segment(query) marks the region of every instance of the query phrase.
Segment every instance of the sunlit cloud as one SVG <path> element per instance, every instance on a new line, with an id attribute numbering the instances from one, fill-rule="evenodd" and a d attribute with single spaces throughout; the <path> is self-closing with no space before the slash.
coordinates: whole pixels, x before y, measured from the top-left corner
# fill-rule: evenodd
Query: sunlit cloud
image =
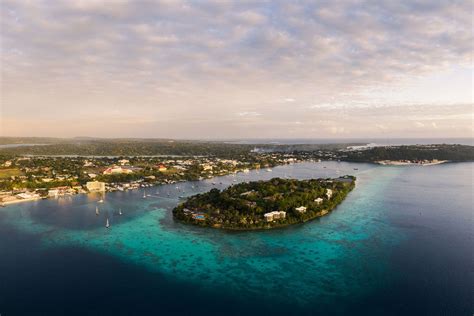
<path id="1" fill-rule="evenodd" d="M 94 1 L 20 1 L 2 0 L 0 13 L 1 57 L 1 83 L 0 134 L 5 135 L 93 136 L 208 137 L 218 134 L 227 137 L 284 137 L 289 127 L 294 137 L 365 137 L 380 133 L 392 136 L 472 136 L 472 3 L 468 1 L 383 1 L 379 3 L 343 1 L 250 1 L 238 2 L 216 1 Z M 31 128 L 23 129 L 27 122 Z"/>

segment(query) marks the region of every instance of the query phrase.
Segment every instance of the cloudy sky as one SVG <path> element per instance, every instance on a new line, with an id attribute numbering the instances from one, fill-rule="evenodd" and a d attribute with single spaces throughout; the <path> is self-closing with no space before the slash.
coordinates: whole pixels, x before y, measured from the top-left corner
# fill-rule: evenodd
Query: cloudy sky
<path id="1" fill-rule="evenodd" d="M 15 1 L 1 0 L 1 85 L 0 136 L 59 136 L 210 138 L 263 138 L 434 137 L 473 137 L 473 87 L 471 58 L 473 50 L 472 1 L 393 1 L 389 0 L 357 1 L 236 1 L 212 0 L 208 1 L 138 0 Z"/>

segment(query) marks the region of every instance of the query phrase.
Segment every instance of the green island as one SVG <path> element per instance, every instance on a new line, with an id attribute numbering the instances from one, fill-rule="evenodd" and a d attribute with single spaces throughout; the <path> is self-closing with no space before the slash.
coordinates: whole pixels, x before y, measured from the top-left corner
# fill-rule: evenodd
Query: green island
<path id="1" fill-rule="evenodd" d="M 234 230 L 248 230 L 277 228 L 304 222 L 327 214 L 343 201 L 347 195 L 355 186 L 356 177 L 351 176 L 346 176 L 334 179 L 314 179 L 304 180 L 273 178 L 267 181 L 258 181 L 236 184 L 222 191 L 213 189 L 206 193 L 191 196 L 183 203 L 173 209 L 173 217 L 181 222 L 200 226 Z"/>

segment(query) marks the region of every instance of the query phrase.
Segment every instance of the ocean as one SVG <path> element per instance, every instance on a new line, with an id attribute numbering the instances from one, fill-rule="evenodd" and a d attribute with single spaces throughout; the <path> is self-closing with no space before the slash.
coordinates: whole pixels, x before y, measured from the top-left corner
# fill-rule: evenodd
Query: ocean
<path id="1" fill-rule="evenodd" d="M 383 166 L 332 161 L 317 163 L 308 162 L 276 167 L 270 172 L 261 170 L 208 180 L 167 185 L 136 191 L 107 193 L 104 197 L 92 194 L 13 205 L 0 209 L 0 312 L 2 316 L 19 315 L 325 315 L 471 315 L 474 309 L 473 298 L 472 223 L 473 163 L 451 163 L 432 166 Z M 180 224 L 173 220 L 170 210 L 185 196 L 207 191 L 214 187 L 223 188 L 237 182 L 280 177 L 300 178 L 336 177 L 347 174 L 356 175 L 356 187 L 341 205 L 328 215 L 304 224 L 269 231 L 229 232 Z M 111 225 L 110 229 L 104 228 L 107 217 Z M 99 215 L 94 214 L 97 205 L 100 211 Z"/>

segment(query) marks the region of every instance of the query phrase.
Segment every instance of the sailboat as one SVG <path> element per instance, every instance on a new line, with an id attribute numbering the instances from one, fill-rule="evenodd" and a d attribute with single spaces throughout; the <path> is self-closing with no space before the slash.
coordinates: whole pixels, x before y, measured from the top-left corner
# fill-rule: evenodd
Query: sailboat
<path id="1" fill-rule="evenodd" d="M 110 226 L 108 217 L 106 221 L 106 226 L 104 227 L 109 228 Z"/>
<path id="2" fill-rule="evenodd" d="M 119 215 L 122 215 L 123 214 L 121 210 L 121 207 L 119 210 Z"/>
<path id="3" fill-rule="evenodd" d="M 99 210 L 97 205 L 96 208 L 96 212 L 95 212 L 98 217 L 99 214 Z"/>
<path id="4" fill-rule="evenodd" d="M 146 198 L 146 190 L 144 188 L 143 198 Z"/>

